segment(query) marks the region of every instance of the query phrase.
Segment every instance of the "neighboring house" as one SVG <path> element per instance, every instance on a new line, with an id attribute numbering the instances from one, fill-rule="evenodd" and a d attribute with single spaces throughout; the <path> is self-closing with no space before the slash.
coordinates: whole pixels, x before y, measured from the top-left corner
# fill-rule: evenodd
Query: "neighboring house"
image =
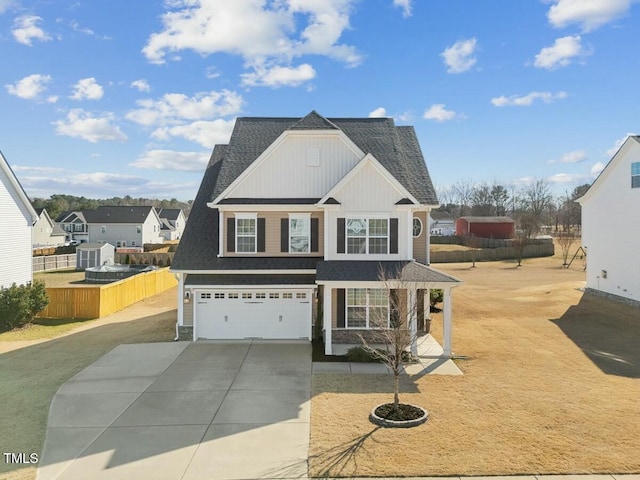
<path id="1" fill-rule="evenodd" d="M 151 206 L 101 206 L 94 210 L 63 212 L 56 220 L 63 230 L 67 232 L 68 240 L 75 241 L 81 243 L 89 242 L 94 243 L 110 243 L 118 247 L 129 247 L 142 248 L 145 243 L 165 243 L 161 233 L 163 224 L 155 208 Z"/>
<path id="2" fill-rule="evenodd" d="M 145 243 L 151 243 L 155 244 L 164 242 L 161 232 L 162 223 L 155 208 L 151 206 L 101 206 L 94 210 L 86 210 L 82 212 L 88 227 L 88 241 L 92 243 L 109 243 L 117 247 L 131 247 L 142 248 Z"/>
<path id="3" fill-rule="evenodd" d="M 186 223 L 186 219 L 182 210 L 183 209 L 170 209 L 167 208 L 158 210 L 158 215 L 162 222 L 161 234 L 165 240 L 180 240 L 184 231 Z"/>
<path id="4" fill-rule="evenodd" d="M 2 153 L 0 151 L 0 287 L 5 288 L 9 287 L 14 283 L 21 285 L 32 281 L 33 270 L 32 263 L 32 232 L 34 223 L 39 219 L 28 197 Z"/>
<path id="5" fill-rule="evenodd" d="M 391 316 L 388 291 L 380 280 L 381 269 L 394 279 L 401 275 L 412 282 L 394 291 L 410 305 L 417 303 L 428 313 L 428 289 L 444 288 L 444 354 L 451 355 L 451 289 L 461 281 L 429 267 L 429 237 L 426 225 L 430 211 L 439 205 L 413 127 L 395 125 L 391 118 L 325 118 L 313 111 L 304 118 L 238 118 L 228 145 L 216 144 L 170 269 L 179 275 L 178 336 L 185 339 L 300 338 L 311 339 L 313 318 L 323 326 L 326 354 L 332 354 L 334 345 L 359 343 L 358 333 L 367 334 L 374 315 Z M 410 329 L 417 331 L 419 320 L 414 312 L 409 320 Z"/>
<path id="6" fill-rule="evenodd" d="M 515 221 L 509 217 L 500 216 L 498 217 L 479 217 L 465 216 L 457 219 L 455 223 L 456 227 L 455 234 L 461 236 L 475 236 L 485 238 L 506 239 L 513 238 L 515 234 Z"/>
<path id="7" fill-rule="evenodd" d="M 431 235 L 442 236 L 446 236 L 455 235 L 455 224 L 454 220 L 449 212 L 443 211 L 431 211 L 430 216 L 431 220 L 430 225 L 430 231 Z"/>
<path id="8" fill-rule="evenodd" d="M 36 210 L 38 217 L 38 219 L 33 228 L 33 235 L 32 240 L 33 244 L 33 248 L 58 246 L 63 245 L 66 241 L 66 233 L 59 225 L 52 220 L 44 208 L 40 208 Z"/>
<path id="9" fill-rule="evenodd" d="M 588 291 L 624 299 L 630 303 L 640 306 L 640 219 L 640 136 L 629 136 L 588 190 L 578 201 L 582 207 L 582 245 L 587 253 L 587 267 L 586 286 Z"/>
<path id="10" fill-rule="evenodd" d="M 76 248 L 76 270 L 83 270 L 88 268 L 97 267 L 106 264 L 114 264 L 115 250 L 114 246 L 108 243 L 83 243 Z"/>
<path id="11" fill-rule="evenodd" d="M 84 243 L 89 241 L 88 226 L 86 220 L 82 211 L 65 211 L 58 216 L 55 221 L 58 225 L 66 234 L 66 241 L 71 242 Z"/>

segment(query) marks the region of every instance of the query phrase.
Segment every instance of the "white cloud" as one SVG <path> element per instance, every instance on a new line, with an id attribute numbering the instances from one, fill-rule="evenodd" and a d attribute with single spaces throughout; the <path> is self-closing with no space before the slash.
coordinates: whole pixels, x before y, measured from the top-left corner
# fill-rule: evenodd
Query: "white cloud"
<path id="1" fill-rule="evenodd" d="M 47 89 L 46 84 L 51 81 L 51 75 L 33 74 L 25 77 L 13 84 L 9 84 L 5 85 L 8 92 L 12 95 L 25 99 L 36 99 Z"/>
<path id="2" fill-rule="evenodd" d="M 633 133 L 627 133 L 627 135 L 623 137 L 618 139 L 615 141 L 613 146 L 606 151 L 606 156 L 610 158 L 617 152 L 622 145 L 627 139 L 630 136 L 637 135 Z"/>
<path id="3" fill-rule="evenodd" d="M 385 108 L 383 107 L 379 107 L 369 113 L 368 117 L 370 118 L 374 118 L 387 117 L 387 113 Z"/>
<path id="4" fill-rule="evenodd" d="M 349 28 L 349 18 L 355 0 L 284 0 L 269 2 L 250 0 L 173 0 L 166 3 L 172 9 L 162 16 L 162 31 L 151 34 L 142 52 L 151 63 L 165 63 L 167 54 L 187 50 L 192 50 L 204 56 L 216 53 L 225 53 L 241 56 L 245 61 L 245 65 L 251 68 L 262 67 L 271 70 L 276 66 L 287 68 L 292 59 L 304 55 L 323 55 L 345 63 L 350 66 L 358 65 L 362 61 L 362 57 L 353 46 L 338 43 L 342 33 Z M 304 76 L 308 77 L 311 70 L 307 69 Z M 268 81 L 260 84 L 271 86 Z"/>
<path id="5" fill-rule="evenodd" d="M 585 160 L 587 156 L 586 152 L 582 150 L 576 150 L 564 154 L 560 159 L 550 161 L 549 163 L 558 163 L 573 164 L 581 162 Z"/>
<path id="6" fill-rule="evenodd" d="M 132 82 L 131 82 L 130 86 L 137 89 L 142 92 L 150 92 L 151 88 L 148 82 L 144 79 L 139 79 Z"/>
<path id="7" fill-rule="evenodd" d="M 412 0 L 393 0 L 393 4 L 394 6 L 402 9 L 403 13 L 403 17 L 407 18 L 411 16 L 412 14 Z"/>
<path id="8" fill-rule="evenodd" d="M 605 167 L 606 166 L 605 164 L 601 162 L 597 162 L 597 163 L 593 165 L 590 171 L 590 173 L 594 176 L 596 176 L 600 174 Z"/>
<path id="9" fill-rule="evenodd" d="M 434 104 L 425 111 L 423 115 L 424 119 L 437 121 L 439 122 L 443 122 L 451 120 L 459 116 L 456 112 L 446 109 L 444 104 Z"/>
<path id="10" fill-rule="evenodd" d="M 546 178 L 550 183 L 557 184 L 577 184 L 582 183 L 589 182 L 593 179 L 593 175 L 588 174 L 572 173 L 571 174 L 565 173 L 559 173 Z"/>
<path id="11" fill-rule="evenodd" d="M 137 160 L 129 165 L 133 167 L 144 169 L 186 171 L 203 171 L 207 164 L 210 156 L 209 152 L 181 152 L 169 150 L 150 150 L 141 155 Z"/>
<path id="12" fill-rule="evenodd" d="M 496 97 L 491 99 L 491 103 L 496 107 L 513 106 L 531 106 L 535 100 L 540 100 L 546 103 L 551 103 L 557 100 L 566 98 L 568 93 L 561 91 L 556 93 L 546 92 L 539 92 L 535 91 L 523 96 L 519 96 L 515 95 L 507 97 L 505 96 Z"/>
<path id="13" fill-rule="evenodd" d="M 475 65 L 477 60 L 474 55 L 476 51 L 477 43 L 476 38 L 459 41 L 453 45 L 445 49 L 441 54 L 447 67 L 447 73 L 462 73 L 469 70 Z"/>
<path id="14" fill-rule="evenodd" d="M 105 113 L 98 117 L 94 117 L 92 114 L 81 109 L 73 109 L 67 115 L 66 120 L 59 120 L 52 123 L 56 126 L 56 134 L 87 140 L 92 143 L 108 140 L 115 141 L 123 141 L 127 140 L 127 136 L 122 132 L 118 126 L 112 124 L 114 117 L 112 113 Z"/>
<path id="15" fill-rule="evenodd" d="M 198 121 L 188 124 L 169 127 L 161 127 L 157 129 L 152 133 L 152 137 L 161 140 L 168 140 L 172 137 L 181 137 L 185 139 L 199 144 L 204 147 L 211 148 L 217 144 L 226 144 L 229 140 L 236 120 L 227 121 L 220 119 L 211 121 Z"/>
<path id="16" fill-rule="evenodd" d="M 41 17 L 33 15 L 23 15 L 14 19 L 12 33 L 17 42 L 30 46 L 32 45 L 32 40 L 48 41 L 52 39 L 48 34 L 37 25 L 42 19 Z"/>
<path id="17" fill-rule="evenodd" d="M 277 88 L 283 86 L 298 86 L 307 82 L 315 78 L 316 72 L 312 66 L 306 63 L 295 67 L 286 67 L 276 66 L 269 68 L 265 68 L 261 66 L 256 66 L 254 73 L 246 73 L 241 75 L 243 85 L 250 86 L 267 86 L 273 88 Z"/>
<path id="18" fill-rule="evenodd" d="M 97 100 L 101 98 L 104 93 L 103 87 L 99 85 L 94 77 L 89 78 L 81 79 L 74 85 L 73 89 L 73 93 L 70 98 L 77 100 L 82 100 L 86 99 L 91 100 Z"/>
<path id="19" fill-rule="evenodd" d="M 45 174 L 57 174 L 67 171 L 63 168 L 55 167 L 42 167 L 36 166 L 38 167 L 24 166 L 15 165 L 11 168 L 16 172 L 27 172 Z"/>
<path id="20" fill-rule="evenodd" d="M 552 5 L 547 13 L 547 17 L 552 26 L 559 28 L 563 28 L 569 25 L 576 24 L 580 25 L 585 32 L 591 31 L 603 25 L 621 17 L 627 14 L 631 6 L 636 0 L 551 0 Z"/>
<path id="21" fill-rule="evenodd" d="M 238 93 L 227 90 L 223 90 L 219 92 L 214 91 L 198 93 L 192 97 L 177 93 L 164 94 L 159 100 L 145 99 L 136 102 L 141 108 L 131 111 L 126 115 L 127 119 L 139 124 L 147 126 L 158 126 L 172 124 L 179 124 L 185 121 L 192 121 L 223 116 L 235 115 L 240 112 L 243 100 Z"/>
<path id="22" fill-rule="evenodd" d="M 0 0 L 0 14 L 3 14 L 15 5 L 15 0 Z"/>
<path id="23" fill-rule="evenodd" d="M 543 48 L 535 57 L 534 65 L 539 68 L 544 68 L 549 70 L 553 70 L 560 67 L 568 66 L 575 57 L 588 56 L 591 52 L 584 49 L 581 43 L 581 38 L 578 34 L 574 36 L 568 36 L 556 39 L 553 46 Z"/>

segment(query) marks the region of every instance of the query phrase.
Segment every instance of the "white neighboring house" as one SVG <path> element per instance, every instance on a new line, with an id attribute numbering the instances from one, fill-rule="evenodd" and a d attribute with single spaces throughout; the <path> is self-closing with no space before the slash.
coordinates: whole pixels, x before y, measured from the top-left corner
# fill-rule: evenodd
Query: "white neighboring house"
<path id="1" fill-rule="evenodd" d="M 578 201 L 582 206 L 582 243 L 587 253 L 587 291 L 598 294 L 615 297 L 640 306 L 640 140 L 640 136 L 629 136 L 585 194 Z"/>
<path id="2" fill-rule="evenodd" d="M 165 242 L 161 234 L 162 223 L 155 208 L 151 206 L 101 206 L 94 210 L 81 211 L 88 227 L 88 241 L 94 243 L 109 243 L 118 247 L 132 247 L 141 248 L 147 243 L 160 244 Z"/>
<path id="3" fill-rule="evenodd" d="M 38 219 L 33 228 L 33 235 L 32 240 L 33 244 L 33 248 L 48 247 L 56 247 L 64 244 L 66 240 L 66 232 L 50 218 L 45 208 L 40 208 L 35 210 L 38 215 Z"/>
<path id="4" fill-rule="evenodd" d="M 455 222 L 450 213 L 443 211 L 432 210 L 430 213 L 430 234 L 437 236 L 448 236 L 455 235 Z"/>
<path id="5" fill-rule="evenodd" d="M 172 240 L 180 240 L 184 231 L 186 223 L 186 218 L 183 213 L 182 209 L 175 209 L 165 208 L 163 209 L 158 209 L 158 215 L 162 222 L 161 234 L 165 240 L 171 241 Z"/>
<path id="6" fill-rule="evenodd" d="M 0 287 L 9 287 L 14 283 L 21 285 L 32 281 L 32 235 L 33 225 L 37 221 L 38 216 L 25 192 L 2 153 L 0 151 Z"/>

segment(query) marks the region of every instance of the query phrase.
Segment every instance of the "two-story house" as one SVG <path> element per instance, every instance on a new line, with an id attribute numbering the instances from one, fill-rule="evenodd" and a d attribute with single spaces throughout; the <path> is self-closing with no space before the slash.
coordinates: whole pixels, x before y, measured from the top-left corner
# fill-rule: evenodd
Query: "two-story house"
<path id="1" fill-rule="evenodd" d="M 64 211 L 56 218 L 55 223 L 66 233 L 66 241 L 81 243 L 89 242 L 88 227 L 86 220 L 82 211 Z"/>
<path id="2" fill-rule="evenodd" d="M 311 338 L 313 318 L 323 326 L 326 354 L 332 354 L 334 344 L 358 343 L 358 334 L 374 328 L 373 316 L 391 318 L 389 292 L 381 276 L 404 279 L 398 294 L 411 305 L 421 304 L 424 313 L 426 292 L 433 288 L 444 288 L 444 354 L 451 355 L 451 289 L 461 281 L 429 267 L 429 246 L 428 215 L 439 205 L 413 127 L 396 126 L 391 118 L 325 118 L 313 112 L 302 118 L 238 118 L 228 145 L 215 146 L 171 268 L 179 275 L 178 336 L 184 339 L 232 339 L 255 338 L 274 339 Z M 409 328 L 418 331 L 417 309 L 410 308 Z"/>
<path id="3" fill-rule="evenodd" d="M 94 210 L 86 210 L 82 212 L 88 226 L 88 238 L 91 243 L 109 243 L 118 248 L 123 247 L 133 247 L 142 248 L 145 243 L 164 243 L 161 230 L 162 223 L 155 208 L 151 206 L 101 206 Z"/>
<path id="4" fill-rule="evenodd" d="M 33 248 L 59 246 L 64 244 L 66 240 L 66 232 L 55 222 L 51 219 L 46 209 L 42 208 L 35 209 L 39 218 L 33 227 L 33 237 L 32 235 Z"/>
<path id="5" fill-rule="evenodd" d="M 158 215 L 161 219 L 162 225 L 161 233 L 164 239 L 169 241 L 181 239 L 186 223 L 186 219 L 182 210 L 180 209 L 162 208 L 164 209 L 158 209 Z"/>
<path id="6" fill-rule="evenodd" d="M 640 136 L 629 136 L 587 191 L 578 201 L 582 207 L 582 245 L 587 252 L 586 285 L 588 292 L 626 301 L 626 302 L 640 307 L 640 260 L 637 253 L 640 247 L 640 146 Z"/>
<path id="7" fill-rule="evenodd" d="M 8 288 L 14 283 L 21 285 L 32 281 L 33 274 L 32 263 L 32 228 L 38 217 L 26 193 L 2 153 L 0 151 L 0 288 Z"/>

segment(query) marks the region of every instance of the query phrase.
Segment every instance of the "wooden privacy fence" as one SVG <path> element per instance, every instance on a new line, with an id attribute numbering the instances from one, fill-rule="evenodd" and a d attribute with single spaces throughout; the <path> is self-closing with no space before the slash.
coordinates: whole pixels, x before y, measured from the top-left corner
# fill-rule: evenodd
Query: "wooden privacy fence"
<path id="1" fill-rule="evenodd" d="M 167 267 L 156 271 L 145 272 L 111 284 L 87 287 L 54 287 L 46 289 L 50 300 L 49 305 L 37 316 L 47 318 L 70 318 L 89 319 L 103 317 L 123 309 L 132 304 L 178 285 L 175 277 L 169 271 Z"/>
<path id="2" fill-rule="evenodd" d="M 492 261 L 518 258 L 517 247 L 502 247 L 498 248 L 471 250 L 441 251 L 431 252 L 430 257 L 431 263 L 459 263 L 477 261 Z M 554 244 L 540 244 L 538 245 L 526 245 L 521 258 L 530 258 L 550 256 L 554 255 Z"/>
<path id="3" fill-rule="evenodd" d="M 73 254 L 43 256 L 37 256 L 32 258 L 33 266 L 33 271 L 37 272 L 71 268 L 76 268 L 76 253 Z"/>

